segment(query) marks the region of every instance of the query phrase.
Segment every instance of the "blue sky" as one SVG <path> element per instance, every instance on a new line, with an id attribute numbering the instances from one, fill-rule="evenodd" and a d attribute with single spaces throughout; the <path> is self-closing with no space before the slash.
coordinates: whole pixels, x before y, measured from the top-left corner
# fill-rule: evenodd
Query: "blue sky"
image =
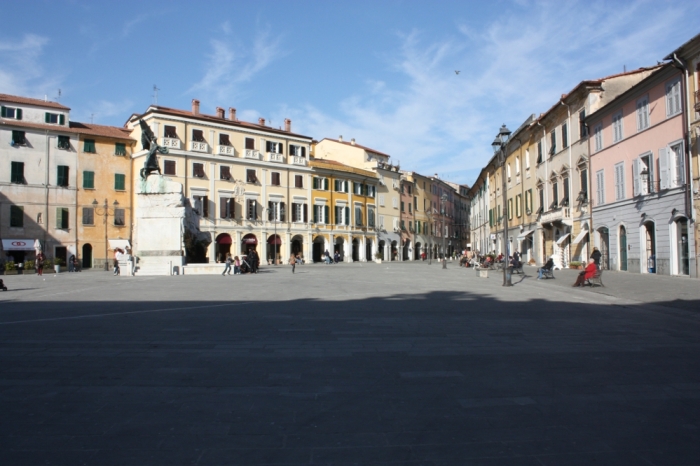
<path id="1" fill-rule="evenodd" d="M 165 2 L 133 1 L 29 1 L 4 3 L 1 15 L 22 20 L 4 22 L 0 34 L 0 92 L 54 99 L 61 88 L 61 102 L 71 107 L 74 120 L 121 126 L 132 113 L 143 112 L 153 100 L 153 84 L 159 86 L 158 104 L 188 110 L 192 98 L 200 99 L 203 113 L 214 113 L 216 107 L 237 107 L 239 119 L 255 121 L 262 116 L 276 128 L 291 117 L 294 131 L 320 139 L 340 135 L 389 154 L 402 168 L 470 184 L 491 155 L 491 142 L 503 122 L 514 131 L 530 114 L 543 112 L 579 82 L 655 63 L 700 31 L 696 25 L 700 10 L 699 1 L 432 1 L 169 1 Z"/>

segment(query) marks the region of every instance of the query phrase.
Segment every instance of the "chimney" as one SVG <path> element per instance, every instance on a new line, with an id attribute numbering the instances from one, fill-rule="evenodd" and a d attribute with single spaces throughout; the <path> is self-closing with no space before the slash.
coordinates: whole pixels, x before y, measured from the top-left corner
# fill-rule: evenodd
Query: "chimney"
<path id="1" fill-rule="evenodd" d="M 259 125 L 261 126 L 265 126 L 265 119 L 263 118 L 259 118 Z"/>
<path id="2" fill-rule="evenodd" d="M 434 176 L 436 179 L 439 179 L 439 177 L 437 173 L 435 173 Z"/>
<path id="3" fill-rule="evenodd" d="M 342 135 L 339 135 L 338 140 L 339 142 L 343 142 L 343 138 Z"/>
<path id="4" fill-rule="evenodd" d="M 231 107 L 229 107 L 229 120 L 232 121 L 237 121 L 236 114 L 236 109 Z"/>
<path id="5" fill-rule="evenodd" d="M 355 140 L 353 137 L 351 140 L 351 145 L 355 146 L 353 145 L 355 145 Z"/>
<path id="6" fill-rule="evenodd" d="M 291 132 L 291 120 L 287 118 L 287 119 L 284 120 L 284 130 L 287 132 Z"/>
<path id="7" fill-rule="evenodd" d="M 219 107 L 216 108 L 216 113 L 218 118 L 223 119 L 225 118 L 225 111 L 223 108 Z"/>
<path id="8" fill-rule="evenodd" d="M 196 99 L 193 99 L 192 102 L 192 112 L 194 115 L 198 115 L 199 113 L 200 101 Z"/>

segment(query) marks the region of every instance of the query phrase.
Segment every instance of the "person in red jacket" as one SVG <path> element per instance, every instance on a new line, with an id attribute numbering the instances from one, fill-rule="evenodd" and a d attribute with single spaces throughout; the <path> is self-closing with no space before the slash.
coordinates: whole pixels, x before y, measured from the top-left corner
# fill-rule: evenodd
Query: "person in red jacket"
<path id="1" fill-rule="evenodd" d="M 584 285 L 585 281 L 591 278 L 595 275 L 597 271 L 597 267 L 594 260 L 590 259 L 584 271 L 580 272 L 575 283 L 571 286 L 575 287 L 579 287 Z"/>

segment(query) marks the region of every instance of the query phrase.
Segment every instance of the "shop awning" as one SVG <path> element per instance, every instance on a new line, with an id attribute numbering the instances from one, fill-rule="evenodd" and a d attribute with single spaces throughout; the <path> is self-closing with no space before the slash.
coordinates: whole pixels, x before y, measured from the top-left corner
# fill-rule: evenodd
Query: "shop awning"
<path id="1" fill-rule="evenodd" d="M 3 251 L 32 251 L 41 249 L 41 245 L 39 240 L 23 239 L 3 239 L 2 241 Z"/>
<path id="2" fill-rule="evenodd" d="M 242 239 L 243 244 L 256 245 L 258 244 L 258 242 L 256 237 L 251 235 L 251 236 L 245 235 L 247 236 Z"/>
<path id="3" fill-rule="evenodd" d="M 588 235 L 589 231 L 587 230 L 582 230 L 577 236 L 574 240 L 573 243 L 575 244 L 579 243 Z"/>
<path id="4" fill-rule="evenodd" d="M 560 245 L 564 243 L 565 241 L 570 235 L 571 234 L 567 233 L 566 234 L 560 237 L 556 242 L 557 245 Z"/>
<path id="5" fill-rule="evenodd" d="M 130 243 L 128 240 L 120 239 L 109 239 L 108 241 L 110 250 L 119 249 L 124 250 L 124 252 L 127 248 L 131 249 Z"/>
<path id="6" fill-rule="evenodd" d="M 267 243 L 273 245 L 281 245 L 282 243 L 281 239 L 278 235 L 277 237 L 272 237 L 268 238 Z"/>
<path id="7" fill-rule="evenodd" d="M 534 230 L 528 230 L 521 232 L 519 236 L 518 234 L 517 240 L 521 241 L 522 240 L 526 238 L 528 236 L 534 233 Z"/>

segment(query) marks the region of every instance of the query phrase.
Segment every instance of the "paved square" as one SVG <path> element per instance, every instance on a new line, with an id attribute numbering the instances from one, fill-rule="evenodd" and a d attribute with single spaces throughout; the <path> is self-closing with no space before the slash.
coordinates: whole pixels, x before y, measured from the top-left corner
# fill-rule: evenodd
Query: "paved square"
<path id="1" fill-rule="evenodd" d="M 479 280 L 471 270 L 420 263 L 302 265 L 293 276 L 289 267 L 266 267 L 256 276 L 113 277 L 106 273 L 3 277 L 11 290 L 0 294 L 0 465 L 167 465 L 300 464 L 369 465 L 392 464 L 437 465 L 700 465 L 700 296 L 697 281 L 607 273 L 605 289 L 571 289 L 575 272 L 564 271 L 548 282 L 515 276 L 516 287 L 503 289 L 498 276 Z"/>

